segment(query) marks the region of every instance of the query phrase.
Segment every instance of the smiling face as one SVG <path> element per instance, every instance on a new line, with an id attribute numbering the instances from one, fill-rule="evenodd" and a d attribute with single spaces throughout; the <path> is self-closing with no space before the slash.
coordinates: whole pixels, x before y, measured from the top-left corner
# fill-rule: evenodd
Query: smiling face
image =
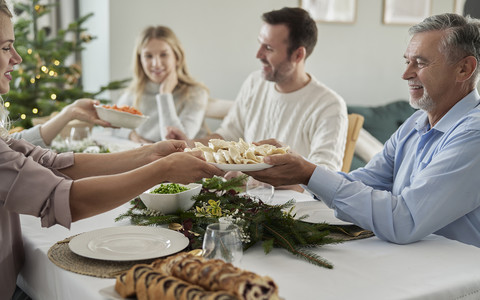
<path id="1" fill-rule="evenodd" d="M 293 76 L 295 69 L 295 65 L 291 60 L 291 56 L 289 56 L 287 51 L 289 46 L 289 30 L 284 24 L 273 25 L 265 23 L 261 28 L 258 39 L 260 46 L 256 56 L 262 63 L 262 75 L 266 80 L 275 82 L 280 84 L 288 80 Z"/>
<path id="2" fill-rule="evenodd" d="M 458 89 L 456 86 L 457 82 L 456 77 L 457 66 L 448 62 L 445 54 L 440 52 L 440 44 L 445 33 L 444 31 L 429 31 L 415 34 L 410 41 L 404 56 L 406 61 L 406 69 L 401 78 L 408 81 L 410 97 L 410 103 L 412 107 L 422 109 L 428 112 L 435 112 L 437 107 L 450 100 Z"/>
<path id="3" fill-rule="evenodd" d="M 14 65 L 19 64 L 22 60 L 18 54 L 13 46 L 14 39 L 14 35 L 13 26 L 11 21 L 9 17 L 4 13 L 0 12 L 0 79 L 0 94 L 6 94 L 10 89 L 10 82 L 12 79 L 10 73 L 13 69 Z"/>
<path id="4" fill-rule="evenodd" d="M 163 40 L 154 38 L 154 39 L 149 40 L 141 50 L 140 53 L 140 59 L 143 70 L 148 78 L 153 82 L 158 83 L 162 83 L 166 77 L 171 71 L 176 72 L 176 68 L 177 60 L 175 55 L 171 47 L 168 43 Z"/>

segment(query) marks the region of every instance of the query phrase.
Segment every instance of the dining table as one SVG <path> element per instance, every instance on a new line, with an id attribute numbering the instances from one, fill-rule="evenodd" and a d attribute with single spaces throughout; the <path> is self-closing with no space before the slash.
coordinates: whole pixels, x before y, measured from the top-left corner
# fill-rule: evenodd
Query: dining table
<path id="1" fill-rule="evenodd" d="M 275 248 L 267 254 L 259 243 L 244 252 L 238 267 L 273 279 L 278 287 L 279 296 L 284 300 L 348 299 L 383 300 L 408 299 L 457 300 L 480 299 L 480 248 L 437 235 L 432 234 L 417 242 L 405 245 L 394 244 L 372 236 L 366 238 L 350 240 L 335 244 L 329 244 L 309 249 L 334 265 L 332 269 L 321 267 L 310 263 L 281 248 Z M 17 285 L 34 299 L 52 300 L 57 299 L 122 299 L 114 290 L 115 278 L 106 278 L 84 275 L 61 268 L 50 260 L 48 254 L 50 248 L 58 242 L 70 237 L 102 228 L 120 228 L 131 225 L 128 219 L 115 221 L 116 217 L 127 211 L 131 204 L 125 204 L 105 213 L 72 223 L 70 229 L 57 225 L 47 228 L 42 228 L 39 218 L 22 214 L 21 223 L 25 255 L 25 262 L 17 280 Z M 336 219 L 334 212 L 309 194 L 288 190 L 275 190 L 271 204 L 281 204 L 292 199 L 296 201 L 296 213 L 310 215 L 305 221 L 343 224 L 343 221 Z"/>

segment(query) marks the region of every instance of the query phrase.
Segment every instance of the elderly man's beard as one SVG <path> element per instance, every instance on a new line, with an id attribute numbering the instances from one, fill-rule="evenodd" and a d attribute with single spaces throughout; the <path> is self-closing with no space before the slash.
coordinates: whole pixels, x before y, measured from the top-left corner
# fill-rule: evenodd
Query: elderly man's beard
<path id="1" fill-rule="evenodd" d="M 409 102 L 412 107 L 416 109 L 420 109 L 425 111 L 428 112 L 432 110 L 435 106 L 435 104 L 432 98 L 431 98 L 426 90 L 424 90 L 424 92 L 421 98 L 417 100 L 416 100 L 411 97 Z"/>

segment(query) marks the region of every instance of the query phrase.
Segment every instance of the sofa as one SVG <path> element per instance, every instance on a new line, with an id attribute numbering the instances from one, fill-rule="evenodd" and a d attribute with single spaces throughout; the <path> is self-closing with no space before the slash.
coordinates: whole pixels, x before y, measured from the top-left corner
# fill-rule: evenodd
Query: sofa
<path id="1" fill-rule="evenodd" d="M 412 115 L 415 109 L 411 107 L 408 101 L 404 100 L 399 100 L 380 106 L 347 106 L 348 113 L 356 113 L 365 117 L 363 127 L 365 132 L 360 134 L 355 153 L 350 170 L 353 170 L 364 166 L 370 157 L 374 155 L 406 119 Z"/>

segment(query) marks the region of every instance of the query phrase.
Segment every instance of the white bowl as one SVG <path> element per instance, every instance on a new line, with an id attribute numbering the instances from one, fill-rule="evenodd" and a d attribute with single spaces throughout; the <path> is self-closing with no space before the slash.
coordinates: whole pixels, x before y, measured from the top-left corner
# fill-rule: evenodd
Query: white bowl
<path id="1" fill-rule="evenodd" d="M 103 107 L 102 105 L 94 105 L 99 118 L 108 122 L 115 127 L 122 127 L 131 129 L 135 129 L 148 119 L 148 116 L 142 115 L 138 115 L 126 112 L 116 110 Z"/>
<path id="2" fill-rule="evenodd" d="M 179 184 L 180 186 L 184 186 L 190 189 L 179 193 L 173 194 L 157 194 L 150 192 L 160 186 L 160 184 L 153 187 L 148 190 L 140 195 L 140 198 L 145 205 L 150 209 L 158 211 L 164 214 L 170 214 L 175 213 L 179 211 L 185 211 L 191 208 L 195 202 L 192 198 L 200 193 L 202 186 L 201 184 L 191 183 L 192 184 L 185 185 Z"/>

